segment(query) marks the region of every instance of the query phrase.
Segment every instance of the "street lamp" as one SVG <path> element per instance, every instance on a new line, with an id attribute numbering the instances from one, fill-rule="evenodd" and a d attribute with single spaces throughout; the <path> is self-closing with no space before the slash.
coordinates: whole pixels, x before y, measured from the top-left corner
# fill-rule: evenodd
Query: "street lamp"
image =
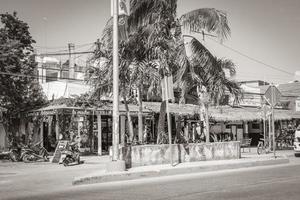
<path id="1" fill-rule="evenodd" d="M 118 33 L 119 35 L 118 26 L 118 18 L 119 0 L 112 0 L 113 6 L 113 139 L 112 144 L 113 142 L 112 151 L 112 162 L 109 162 L 106 167 L 106 171 L 108 172 L 117 171 L 124 171 L 125 169 L 125 163 L 124 161 L 119 159 L 119 67 L 118 46 Z"/>

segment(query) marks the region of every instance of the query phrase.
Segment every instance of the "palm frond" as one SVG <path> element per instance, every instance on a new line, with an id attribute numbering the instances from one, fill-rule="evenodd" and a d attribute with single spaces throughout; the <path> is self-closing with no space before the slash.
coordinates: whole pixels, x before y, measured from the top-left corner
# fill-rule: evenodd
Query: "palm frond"
<path id="1" fill-rule="evenodd" d="M 130 10 L 129 25 L 131 28 L 143 26 L 154 23 L 162 19 L 162 14 L 166 14 L 171 18 L 175 18 L 177 5 L 177 0 L 131 0 L 130 5 Z"/>
<path id="2" fill-rule="evenodd" d="M 214 8 L 200 8 L 202 9 L 197 9 L 192 11 L 185 14 L 180 17 L 180 20 L 185 31 L 191 32 L 195 31 L 198 32 L 203 30 L 209 33 L 215 33 L 218 37 L 218 38 L 222 40 L 227 39 L 230 34 L 230 29 L 229 27 L 226 13 L 223 11 L 218 10 Z"/>

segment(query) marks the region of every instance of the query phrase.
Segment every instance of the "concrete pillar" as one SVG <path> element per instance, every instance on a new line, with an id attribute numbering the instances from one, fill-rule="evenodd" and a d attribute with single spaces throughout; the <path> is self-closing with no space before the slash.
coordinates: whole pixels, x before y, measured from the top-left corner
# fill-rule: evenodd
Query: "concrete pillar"
<path id="1" fill-rule="evenodd" d="M 244 132 L 243 136 L 246 138 L 249 138 L 249 130 L 248 123 L 249 122 L 245 121 L 243 123 Z"/>
<path id="2" fill-rule="evenodd" d="M 59 139 L 59 118 L 57 113 L 56 115 L 56 121 L 55 126 L 56 140 L 57 142 Z"/>
<path id="3" fill-rule="evenodd" d="M 26 135 L 26 123 L 23 117 L 21 117 L 20 121 L 19 130 L 20 137 L 21 135 L 23 139 L 24 136 L 25 140 L 24 142 L 26 143 L 27 142 L 26 138 L 27 140 Z"/>
<path id="4" fill-rule="evenodd" d="M 184 135 L 187 140 L 189 140 L 190 136 L 189 135 L 189 122 L 187 122 L 184 128 Z"/>
<path id="5" fill-rule="evenodd" d="M 102 134 L 101 119 L 101 114 L 98 114 L 97 117 L 97 121 L 98 137 L 98 155 L 101 156 L 102 154 Z"/>

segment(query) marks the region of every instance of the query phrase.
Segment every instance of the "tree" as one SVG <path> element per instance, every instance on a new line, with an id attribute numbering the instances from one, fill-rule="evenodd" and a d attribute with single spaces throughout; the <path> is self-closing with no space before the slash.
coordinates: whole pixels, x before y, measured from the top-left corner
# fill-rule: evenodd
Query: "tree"
<path id="1" fill-rule="evenodd" d="M 159 75 L 158 82 L 166 76 L 173 75 L 181 91 L 181 100 L 184 100 L 187 93 L 192 83 L 196 82 L 200 85 L 206 81 L 218 80 L 218 74 L 210 73 L 217 62 L 217 60 L 200 41 L 190 35 L 193 32 L 201 32 L 204 34 L 214 34 L 222 41 L 227 38 L 230 33 L 226 13 L 212 8 L 197 9 L 187 13 L 178 18 L 176 17 L 177 0 L 130 0 L 130 15 L 121 17 L 121 19 L 124 25 L 120 34 L 122 39 L 119 43 L 125 42 L 128 48 L 121 49 L 119 54 L 121 62 L 127 60 L 130 56 L 130 62 L 125 66 L 128 70 L 130 65 L 136 69 L 141 66 L 140 63 L 147 63 L 142 65 L 148 67 L 153 65 Z M 164 128 L 165 124 L 165 106 L 162 102 L 158 128 L 158 142 L 165 132 Z M 105 44 L 105 49 L 111 52 L 111 41 L 112 39 L 111 28 L 105 28 L 103 40 Z M 141 73 L 139 78 L 133 79 L 130 75 L 128 78 L 129 83 L 134 83 L 141 88 L 140 80 L 144 81 L 145 73 Z M 188 35 L 191 39 L 188 46 L 185 43 L 185 39 Z M 122 55 L 130 55 L 127 59 Z M 136 65 L 131 65 L 132 62 L 138 63 Z M 186 51 L 191 50 L 190 54 Z M 119 68 L 122 69 L 122 63 Z"/>
<path id="2" fill-rule="evenodd" d="M 214 34 L 221 42 L 230 36 L 230 29 L 228 25 L 227 17 L 225 12 L 212 8 L 203 8 L 194 10 L 185 14 L 178 18 L 176 16 L 177 0 L 142 1 L 132 0 L 132 13 L 129 18 L 130 26 L 135 27 L 141 26 L 152 31 L 148 46 L 163 56 L 157 58 L 161 65 L 161 69 L 163 70 L 162 77 L 169 73 L 174 74 L 177 85 L 181 92 L 181 104 L 185 101 L 188 92 L 199 90 L 200 86 L 204 87 L 208 96 L 206 106 L 206 121 L 208 121 L 208 103 L 215 100 L 219 101 L 221 97 L 225 94 L 225 89 L 234 94 L 239 94 L 239 88 L 237 84 L 230 80 L 226 79 L 223 69 L 226 63 L 221 63 L 217 58 L 213 56 L 205 46 L 191 34 L 199 32 L 204 36 Z M 164 132 L 164 114 L 164 104 L 162 104 L 161 111 L 161 115 L 158 130 L 158 137 Z M 207 138 L 209 139 L 208 132 L 209 125 L 207 125 Z M 155 59 L 155 53 L 153 58 Z"/>
<path id="3" fill-rule="evenodd" d="M 143 109 L 142 104 L 143 96 L 151 97 L 157 87 L 159 80 L 159 75 L 155 63 L 148 58 L 148 50 L 146 44 L 148 38 L 149 32 L 142 32 L 142 29 L 136 29 L 135 32 L 129 32 L 129 29 L 124 29 L 128 24 L 128 16 L 120 16 L 124 24 L 119 26 L 120 32 L 119 50 L 120 64 L 120 74 L 119 78 L 120 88 L 120 93 L 124 101 L 127 114 L 130 137 L 131 142 L 133 139 L 133 131 L 130 114 L 129 113 L 128 102 L 132 102 L 137 101 L 139 106 L 138 118 L 139 128 L 139 141 L 142 142 L 143 136 L 143 124 L 142 115 Z M 104 29 L 100 42 L 99 47 L 95 52 L 91 62 L 98 63 L 95 67 L 91 67 L 88 71 L 89 82 L 93 84 L 95 90 L 99 94 L 105 94 L 107 95 L 111 93 L 112 85 L 112 24 L 110 19 Z M 132 89 L 137 91 L 137 98 L 131 96 Z M 145 88 L 148 92 L 143 92 Z"/>
<path id="4" fill-rule="evenodd" d="M 1 22 L 2 25 L 0 29 L 0 105 L 7 109 L 10 116 L 16 116 L 22 111 L 28 110 L 41 105 L 45 102 L 44 96 L 41 91 L 41 88 L 36 77 L 36 69 L 37 65 L 34 57 L 32 44 L 35 43 L 30 34 L 28 24 L 18 19 L 16 11 L 12 15 L 7 13 L 5 14 L 0 14 Z"/>

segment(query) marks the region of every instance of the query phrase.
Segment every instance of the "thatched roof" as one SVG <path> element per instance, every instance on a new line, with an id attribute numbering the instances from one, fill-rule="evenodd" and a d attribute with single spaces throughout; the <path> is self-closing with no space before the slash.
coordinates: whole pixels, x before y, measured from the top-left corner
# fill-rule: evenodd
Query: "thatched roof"
<path id="1" fill-rule="evenodd" d="M 261 120 L 262 118 L 261 110 L 259 108 L 251 107 L 239 107 L 222 106 L 218 107 L 210 107 L 209 110 L 211 119 L 217 121 L 246 121 Z M 49 106 L 36 110 L 37 111 L 48 112 L 46 111 L 64 110 L 87 111 L 104 112 L 107 114 L 111 114 L 113 107 L 111 103 L 106 104 L 101 106 L 102 107 L 94 108 L 72 107 L 64 105 L 55 105 Z M 198 105 L 188 104 L 181 104 L 169 103 L 169 109 L 170 113 L 179 115 L 184 116 L 188 116 L 192 117 L 195 115 L 199 115 L 200 111 L 200 107 Z M 143 102 L 143 114 L 155 113 L 159 113 L 160 111 L 161 102 Z M 293 110 L 285 110 L 275 109 L 275 120 L 288 120 L 293 118 L 294 114 Z M 138 113 L 138 105 L 129 104 L 129 109 L 131 113 Z M 120 104 L 119 108 L 119 112 L 124 114 L 126 111 L 124 104 Z"/>
<path id="2" fill-rule="evenodd" d="M 262 118 L 261 112 L 259 108 L 249 107 L 238 107 L 222 106 L 220 107 L 210 107 L 209 110 L 210 114 L 210 118 L 216 121 L 250 121 L 263 119 Z M 169 109 L 170 113 L 176 114 L 184 116 L 192 116 L 199 113 L 200 109 L 198 105 L 186 104 L 175 104 L 169 103 Z M 293 112 L 290 110 L 283 110 L 275 109 L 275 120 L 285 120 L 292 119 Z M 144 102 L 144 107 L 154 112 L 159 113 L 160 111 L 160 102 Z"/>
<path id="3" fill-rule="evenodd" d="M 101 106 L 97 108 L 89 107 L 79 107 L 67 106 L 66 104 L 56 105 L 50 105 L 39 109 L 32 112 L 43 112 L 59 110 L 66 110 L 85 111 L 96 111 L 94 112 L 101 111 L 106 111 L 110 112 L 113 110 L 113 106 L 111 103 L 107 103 L 107 104 Z M 129 111 L 132 113 L 137 113 L 139 109 L 137 105 L 129 104 Z M 120 104 L 119 107 L 119 112 L 122 113 L 126 112 L 125 106 L 124 104 Z M 144 109 L 143 112 L 146 113 L 151 113 L 151 111 L 147 109 Z"/>

